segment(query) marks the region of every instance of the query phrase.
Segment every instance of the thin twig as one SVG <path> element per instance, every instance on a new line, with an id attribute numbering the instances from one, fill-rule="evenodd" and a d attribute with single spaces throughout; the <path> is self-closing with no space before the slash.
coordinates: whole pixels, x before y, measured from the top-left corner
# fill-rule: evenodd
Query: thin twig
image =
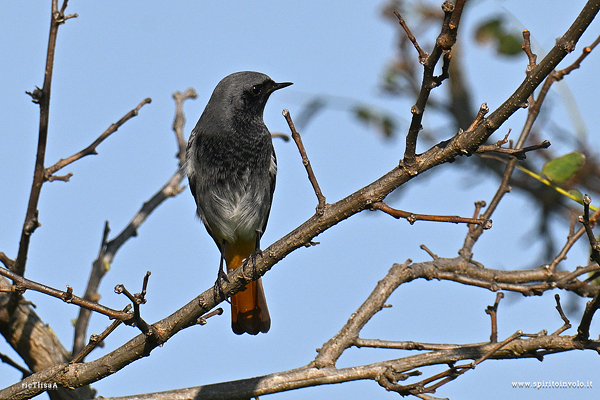
<path id="1" fill-rule="evenodd" d="M 292 137 L 298 148 L 302 158 L 302 162 L 305 167 L 310 181 L 316 196 L 318 200 L 318 204 L 316 208 L 316 212 L 319 216 L 324 212 L 326 201 L 325 195 L 323 195 L 316 178 L 300 136 L 295 127 L 289 111 L 290 110 L 284 109 L 282 113 L 286 120 L 292 133 Z"/>
<path id="2" fill-rule="evenodd" d="M 580 324 L 577 328 L 578 332 L 575 338 L 576 341 L 584 342 L 588 340 L 590 332 L 589 331 L 592 320 L 594 314 L 600 307 L 600 291 L 598 291 L 592 300 L 588 301 L 586 304 L 585 310 L 581 320 Z"/>
<path id="3" fill-rule="evenodd" d="M 400 165 L 413 175 L 415 175 L 419 172 L 415 169 L 416 159 L 416 152 L 417 140 L 419 132 L 422 128 L 422 121 L 424 112 L 432 89 L 440 85 L 443 79 L 447 78 L 448 64 L 450 59 L 447 54 L 456 41 L 458 25 L 465 0 L 458 0 L 455 5 L 447 1 L 441 6 L 445 14 L 440 34 L 439 34 L 432 52 L 423 63 L 424 71 L 420 91 L 417 99 L 415 103 L 411 108 L 412 117 L 411 122 L 406 138 L 406 144 L 404 157 Z M 435 67 L 443 54 L 444 56 L 444 64 L 442 74 L 438 77 L 434 76 Z"/>
<path id="4" fill-rule="evenodd" d="M 582 53 L 571 65 L 561 70 L 557 70 L 554 75 L 556 80 L 560 80 L 574 70 L 580 68 L 582 62 L 592 51 L 600 42 L 600 35 L 594 42 L 590 45 L 583 48 Z"/>
<path id="5" fill-rule="evenodd" d="M 600 264 L 600 243 L 596 239 L 592 230 L 592 226 L 593 222 L 590 221 L 590 216 L 589 212 L 591 201 L 590 196 L 586 194 L 583 199 L 584 211 L 584 215 L 579 217 L 579 220 L 583 225 L 587 234 L 591 249 L 590 259 L 599 264 Z"/>
<path id="6" fill-rule="evenodd" d="M 474 202 L 475 208 L 473 215 L 473 219 L 478 219 L 480 215 L 481 209 L 485 207 L 486 206 L 486 202 L 482 200 L 481 200 Z M 469 232 L 471 232 L 477 225 L 475 224 L 469 224 Z"/>
<path id="7" fill-rule="evenodd" d="M 121 320 L 114 320 L 100 335 L 91 335 L 88 343 L 81 352 L 74 357 L 71 361 L 71 363 L 78 363 L 83 362 L 85 358 L 109 336 L 122 322 Z M 123 312 L 129 312 L 132 307 L 129 303 L 123 310 Z"/>
<path id="8" fill-rule="evenodd" d="M 509 337 L 498 343 L 494 346 L 484 355 L 478 359 L 473 362 L 473 369 L 477 365 L 489 358 L 496 352 L 501 349 L 509 343 L 523 336 L 523 332 L 520 330 L 518 330 Z M 537 337 L 537 335 L 532 335 L 532 337 Z"/>
<path id="9" fill-rule="evenodd" d="M 475 118 L 467 130 L 469 132 L 473 130 L 479 126 L 483 121 L 485 116 L 489 111 L 489 107 L 486 103 L 482 103 Z"/>
<path id="10" fill-rule="evenodd" d="M 127 324 L 138 327 L 145 335 L 150 336 L 154 334 L 152 326 L 145 322 L 141 316 L 140 305 L 146 303 L 145 295 L 148 282 L 151 272 L 147 271 L 143 279 L 142 292 L 133 294 L 127 290 L 123 284 L 115 285 L 114 292 L 118 294 L 123 294 L 132 302 L 133 308 L 133 316 Z"/>
<path id="11" fill-rule="evenodd" d="M 443 350 L 460 348 L 464 346 L 460 344 L 427 343 L 408 341 L 393 341 L 377 339 L 369 339 L 357 338 L 353 341 L 353 345 L 358 348 L 364 347 L 373 348 L 409 350 Z"/>
<path id="12" fill-rule="evenodd" d="M 584 267 L 579 266 L 575 268 L 572 272 L 569 272 L 561 278 L 556 280 L 557 285 L 564 285 L 576 280 L 578 277 L 595 272 L 600 270 L 600 266 L 596 263 L 592 263 Z M 544 266 L 549 272 L 549 274 L 554 274 L 555 271 L 551 270 L 548 266 Z M 590 276 L 583 281 L 587 283 L 591 282 Z"/>
<path id="13" fill-rule="evenodd" d="M 434 260 L 439 259 L 439 256 L 436 254 L 424 244 L 422 244 L 418 247 L 423 250 Z"/>
<path id="14" fill-rule="evenodd" d="M 0 262 L 2 262 L 7 269 L 11 269 L 12 271 L 12 267 L 14 263 L 14 260 L 10 259 L 4 252 L 0 252 Z"/>
<path id="15" fill-rule="evenodd" d="M 417 214 L 392 208 L 383 202 L 376 202 L 372 204 L 372 209 L 380 210 L 397 219 L 402 218 L 406 219 L 411 225 L 420 220 L 425 221 L 445 222 L 454 223 L 463 223 L 483 226 L 484 229 L 489 229 L 492 225 L 492 221 L 483 219 L 462 217 L 458 216 L 431 215 L 423 214 Z"/>
<path id="16" fill-rule="evenodd" d="M 524 30 L 522 34 L 523 34 L 524 44 L 523 42 L 522 48 L 528 57 L 529 63 L 526 69 L 527 74 L 528 73 L 535 68 L 537 61 L 537 56 L 536 54 L 532 52 L 531 48 L 530 35 L 530 31 L 528 30 Z"/>
<path id="17" fill-rule="evenodd" d="M 205 314 L 197 319 L 196 323 L 199 325 L 206 325 L 207 323 L 207 319 L 216 316 L 222 315 L 223 313 L 223 309 L 219 307 L 219 308 L 216 309 L 210 312 Z"/>
<path id="18" fill-rule="evenodd" d="M 501 342 L 492 347 L 488 352 L 481 357 L 467 365 L 463 365 L 457 366 L 448 370 L 448 377 L 423 390 L 430 392 L 435 392 L 438 388 L 447 383 L 455 379 L 466 372 L 475 368 L 479 364 L 492 356 L 496 352 L 501 349 L 509 343 L 517 339 L 523 335 L 523 332 L 519 330 L 512 335 Z"/>
<path id="19" fill-rule="evenodd" d="M 567 241 L 559 253 L 554 258 L 549 266 L 552 271 L 555 271 L 558 264 L 562 261 L 567 258 L 567 254 L 573 246 L 586 231 L 586 227 L 582 227 L 574 233 L 568 236 Z M 590 222 L 595 223 L 600 216 L 600 210 L 598 210 L 589 218 Z"/>
<path id="20" fill-rule="evenodd" d="M 489 153 L 487 152 L 504 154 L 509 156 L 514 157 L 519 160 L 523 160 L 526 159 L 526 153 L 529 152 L 550 147 L 551 143 L 547 140 L 544 140 L 543 142 L 529 146 L 524 147 L 520 149 L 516 149 L 501 147 L 504 143 L 504 139 L 492 145 L 481 145 L 476 151 L 476 153 Z"/>
<path id="21" fill-rule="evenodd" d="M 290 136 L 284 133 L 280 132 L 271 132 L 271 137 L 273 138 L 277 138 L 282 140 L 285 142 L 289 142 L 290 138 Z"/>
<path id="22" fill-rule="evenodd" d="M 553 333 L 551 334 L 554 335 L 559 335 L 563 332 L 571 328 L 572 326 L 569 319 L 566 316 L 562 308 L 560 301 L 560 295 L 555 293 L 555 297 L 556 305 L 555 307 L 564 323 L 563 322 L 563 326 Z"/>
<path id="23" fill-rule="evenodd" d="M 448 79 L 450 75 L 449 74 L 450 62 L 452 55 L 448 52 L 444 52 L 442 59 L 443 59 L 441 75 L 433 76 L 433 83 L 434 83 L 436 87 L 441 85 L 444 80 Z"/>
<path id="24" fill-rule="evenodd" d="M 485 311 L 490 316 L 491 320 L 491 329 L 490 342 L 494 343 L 498 341 L 497 313 L 500 300 L 504 297 L 504 293 L 499 291 L 496 295 L 496 299 L 493 306 L 488 306 Z"/>
<path id="25" fill-rule="evenodd" d="M 0 354 L 0 361 L 11 366 L 21 372 L 22 374 L 23 379 L 28 376 L 29 376 L 33 373 L 32 372 L 26 368 L 23 367 L 6 355 L 1 353 Z"/>
<path id="26" fill-rule="evenodd" d="M 0 275 L 13 280 L 16 284 L 25 289 L 40 292 L 62 300 L 67 303 L 71 303 L 105 315 L 112 319 L 119 319 L 125 322 L 132 318 L 129 314 L 103 306 L 95 302 L 92 302 L 79 297 L 72 294 L 72 289 L 67 286 L 67 291 L 62 291 L 22 277 L 11 271 L 4 268 L 0 268 Z"/>
<path id="27" fill-rule="evenodd" d="M 61 159 L 53 165 L 45 169 L 44 178 L 49 181 L 58 180 L 68 181 L 68 180 L 72 174 L 65 175 L 64 177 L 57 177 L 53 175 L 66 166 L 88 155 L 97 155 L 97 146 L 114 133 L 125 123 L 132 118 L 138 115 L 140 109 L 145 105 L 151 103 L 151 98 L 147 98 L 142 101 L 133 109 L 126 114 L 118 121 L 112 124 L 92 143 L 82 150 L 65 159 Z"/>
<path id="28" fill-rule="evenodd" d="M 399 23 L 404 30 L 408 38 L 411 42 L 417 51 L 419 55 L 419 63 L 424 64 L 428 56 L 428 54 L 424 51 L 422 49 L 419 45 L 415 37 L 410 30 L 406 23 L 397 10 L 393 10 L 394 15 L 398 18 Z"/>
<path id="29" fill-rule="evenodd" d="M 185 125 L 185 115 L 183 109 L 184 102 L 188 99 L 197 99 L 197 94 L 194 88 L 189 88 L 184 92 L 177 91 L 172 95 L 176 105 L 175 115 L 172 128 L 175 134 L 178 145 L 178 149 L 176 156 L 179 160 L 179 166 L 182 167 L 185 162 L 185 154 L 187 145 L 187 141 L 184 136 L 183 129 Z"/>

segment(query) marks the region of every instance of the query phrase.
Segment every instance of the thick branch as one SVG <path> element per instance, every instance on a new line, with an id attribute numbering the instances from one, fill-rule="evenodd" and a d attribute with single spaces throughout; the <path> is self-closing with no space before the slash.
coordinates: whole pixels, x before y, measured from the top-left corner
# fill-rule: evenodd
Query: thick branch
<path id="1" fill-rule="evenodd" d="M 336 383 L 328 378 L 328 372 L 333 370 L 332 363 L 357 338 L 355 334 L 382 305 L 395 287 L 419 278 L 427 279 L 448 280 L 493 290 L 515 291 L 527 295 L 541 294 L 546 290 L 560 288 L 572 291 L 582 296 L 599 293 L 598 286 L 575 279 L 563 280 L 573 272 L 563 271 L 551 272 L 543 266 L 532 270 L 506 271 L 483 268 L 475 262 L 468 263 L 461 257 L 451 259 L 439 258 L 432 261 L 407 265 L 395 265 L 365 303 L 369 304 L 352 317 L 336 337 L 340 338 L 340 343 L 327 342 L 312 365 L 326 365 L 318 370 L 316 377 L 290 384 L 290 388 L 310 386 L 315 384 Z M 228 274 L 229 282 L 223 283 L 223 296 L 215 299 L 214 290 L 210 288 L 168 317 L 152 325 L 157 336 L 150 342 L 144 334 L 137 336 L 119 348 L 96 360 L 82 364 L 57 366 L 33 375 L 27 379 L 38 382 L 55 382 L 67 386 L 89 384 L 115 372 L 132 362 L 147 355 L 155 348 L 181 330 L 197 323 L 199 317 L 225 298 L 237 292 L 248 282 L 242 274 L 251 275 L 253 267 L 250 263 Z M 542 342 L 548 352 L 564 351 L 575 348 L 598 348 L 597 342 L 574 343 L 573 338 L 554 336 L 555 340 Z M 373 374 L 380 373 L 380 369 L 373 370 L 373 365 L 344 370 L 344 376 L 334 375 L 345 381 L 356 379 L 372 379 Z M 31 389 L 24 389 L 18 383 L 0 392 L 0 398 L 6 395 L 19 399 L 32 395 Z M 520 347 L 504 356 L 510 358 L 532 356 Z M 413 358 L 427 355 L 419 355 L 393 361 L 414 368 Z M 346 375 L 356 369 L 370 372 L 366 375 Z M 231 387 L 220 384 L 210 386 L 222 389 Z M 257 265 L 261 264 L 267 256 L 257 259 Z M 484 351 L 477 353 L 475 359 L 485 355 Z M 377 363 L 382 367 L 389 363 Z M 266 390 L 275 390 L 271 385 Z M 293 371 L 307 371 L 305 368 Z M 500 358 L 498 354 L 490 358 Z M 256 382 L 251 379 L 243 382 Z M 268 254 L 268 249 L 262 252 Z M 588 273 L 582 270 L 581 274 Z M 506 347 L 511 348 L 512 343 Z"/>
<path id="2" fill-rule="evenodd" d="M 497 351 L 493 352 L 499 343 L 481 343 L 461 345 L 456 348 L 434 351 L 366 365 L 338 369 L 334 367 L 322 368 L 307 367 L 241 380 L 170 391 L 114 398 L 105 398 L 105 400 L 165 400 L 169 399 L 192 400 L 196 399 L 211 400 L 220 400 L 248 398 L 313 386 L 341 383 L 358 380 L 373 380 L 378 381 L 391 369 L 397 374 L 430 365 L 446 365 L 462 360 L 477 360 L 489 354 L 489 359 L 503 359 L 530 358 L 540 354 L 546 354 L 584 348 L 595 350 L 600 349 L 600 343 L 596 341 L 588 343 L 583 347 L 571 336 L 551 336 L 535 335 L 535 337 L 513 340 Z M 73 371 L 57 371 L 56 376 L 70 376 Z"/>
<path id="3" fill-rule="evenodd" d="M 344 326 L 338 333 L 322 346 L 316 358 L 310 365 L 319 368 L 330 367 L 334 366 L 337 360 L 346 349 L 353 345 L 363 327 L 377 312 L 381 310 L 389 297 L 400 284 L 403 283 L 403 274 L 410 261 L 402 265 L 397 264 L 392 267 L 386 276 L 377 285 L 370 295 L 350 318 Z"/>
<path id="4" fill-rule="evenodd" d="M 69 361 L 70 354 L 63 346 L 53 330 L 49 328 L 47 324 L 42 321 L 31 305 L 21 300 L 9 316 L 6 308 L 0 307 L 0 332 L 7 342 L 20 356 L 32 372 L 39 372 L 58 364 L 63 364 Z M 52 393 L 52 400 L 61 400 L 90 399 L 92 395 L 89 386 L 73 390 L 60 388 Z M 11 294 L 0 292 L 0 305 L 5 306 L 10 300 Z M 0 287 L 10 286 L 10 281 L 0 276 Z M 1 395 L 0 398 L 11 398 Z"/>

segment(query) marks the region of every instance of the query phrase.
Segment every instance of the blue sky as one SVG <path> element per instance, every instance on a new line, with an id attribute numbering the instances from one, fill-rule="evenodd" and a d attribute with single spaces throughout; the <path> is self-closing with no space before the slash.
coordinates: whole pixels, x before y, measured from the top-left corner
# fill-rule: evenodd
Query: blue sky
<path id="1" fill-rule="evenodd" d="M 153 101 L 97 149 L 100 154 L 85 158 L 63 170 L 74 174 L 69 183 L 56 182 L 45 184 L 39 206 L 41 226 L 32 239 L 26 277 L 59 288 L 71 285 L 81 295 L 100 243 L 104 221 L 108 220 L 115 235 L 176 170 L 172 92 L 194 86 L 199 96 L 185 105 L 188 136 L 217 82 L 232 71 L 257 70 L 279 81 L 293 81 L 294 85 L 272 95 L 264 116 L 271 131 L 289 132 L 280 110 L 288 108 L 294 118 L 314 96 L 331 96 L 337 100 L 301 131 L 307 151 L 328 203 L 341 199 L 393 168 L 402 157 L 411 101 L 384 96 L 379 88 L 383 71 L 395 54 L 396 27 L 381 18 L 381 2 L 215 2 L 70 1 L 68 12 L 80 14 L 59 29 L 53 85 L 47 165 L 80 150 L 147 96 Z M 313 360 L 317 349 L 340 329 L 394 262 L 428 260 L 419 246 L 423 242 L 440 256 L 453 257 L 463 241 L 466 227 L 419 222 L 412 226 L 379 213 L 360 213 L 317 237 L 321 245 L 296 250 L 273 268 L 263 280 L 273 322 L 270 333 L 255 337 L 237 336 L 230 332 L 229 311 L 205 326 L 186 329 L 146 358 L 93 385 L 105 397 L 180 388 L 249 377 L 300 367 Z M 42 84 L 49 20 L 49 2 L 29 1 L 3 3 L 5 19 L 0 28 L 0 185 L 0 250 L 15 257 L 32 177 L 39 111 L 24 92 Z M 143 317 L 150 322 L 164 318 L 215 282 L 219 253 L 195 215 L 194 200 L 188 190 L 159 207 L 118 254 L 101 287 L 102 304 L 121 309 L 126 301 L 111 290 L 119 282 L 138 292 L 145 271 L 152 270 Z M 495 300 L 495 293 L 450 283 L 417 281 L 400 287 L 388 301 L 395 307 L 380 312 L 364 329 L 361 337 L 451 343 L 481 342 L 489 339 L 489 318 L 483 310 Z M 505 12 L 515 30 L 530 29 L 535 51 L 542 56 L 575 18 L 584 1 L 539 3 L 532 1 L 481 1 L 470 3 L 461 25 L 465 66 L 476 104 L 487 102 L 493 111 L 522 80 L 527 58 L 497 58 L 492 48 L 473 45 L 473 27 L 485 17 Z M 595 379 L 598 360 L 591 352 L 572 352 L 539 360 L 488 361 L 438 391 L 437 396 L 456 398 L 564 398 L 564 391 L 510 389 L 511 381 Z M 474 200 L 490 200 L 498 183 L 493 178 L 478 176 L 473 162 L 442 166 L 400 188 L 391 205 L 418 213 L 472 215 Z M 475 258 L 491 268 L 515 269 L 542 264 L 543 243 L 532 239 L 539 210 L 517 191 L 509 194 L 494 216 L 494 226 L 475 247 Z M 263 247 L 283 236 L 312 215 L 316 202 L 295 145 L 275 139 L 279 170 L 276 192 Z M 589 143 L 597 143 L 597 53 L 593 53 L 581 69 L 555 88 L 553 118 L 562 128 L 588 135 Z M 520 329 L 527 332 L 553 331 L 562 324 L 554 308 L 553 292 L 531 300 L 508 294 L 499 307 L 500 338 Z M 396 398 L 373 382 L 356 382 L 275 394 L 274 399 Z M 78 314 L 76 307 L 28 291 L 26 298 L 37 304 L 37 311 L 70 349 L 73 334 L 70 322 Z M 354 119 L 343 104 L 367 103 L 388 111 L 400 122 L 399 137 L 387 140 Z M 340 367 L 406 356 L 394 351 L 351 349 L 339 360 Z M 97 358 L 139 333 L 134 328 L 120 327 L 91 358 Z M 425 128 L 450 132 L 446 120 L 431 112 L 424 119 Z M 494 137 L 500 139 L 509 127 L 518 132 L 526 115 L 522 112 L 509 120 Z M 19 380 L 18 372 L 1 365 L 0 387 Z M 586 262 L 586 246 L 579 246 L 569 258 L 569 268 Z M 88 333 L 99 333 L 110 323 L 103 316 L 94 316 Z M 589 44 L 600 32 L 597 20 L 578 45 Z M 568 227 L 555 223 L 553 236 L 566 238 Z M 567 141 L 552 144 L 557 155 L 570 151 Z M 597 398 L 597 389 L 576 392 L 579 398 Z M 0 352 L 18 358 L 3 340 Z M 429 50 L 433 31 L 420 44 Z M 580 118 L 569 111 L 573 105 L 580 110 Z M 570 104 L 559 98 L 570 94 Z M 444 86 L 434 96 L 442 98 Z"/>

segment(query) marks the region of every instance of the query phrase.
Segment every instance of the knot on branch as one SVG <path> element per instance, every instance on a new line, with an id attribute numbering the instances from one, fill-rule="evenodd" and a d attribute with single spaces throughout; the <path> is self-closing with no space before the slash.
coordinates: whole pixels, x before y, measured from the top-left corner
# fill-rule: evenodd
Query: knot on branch
<path id="1" fill-rule="evenodd" d="M 119 294 L 123 294 L 132 302 L 134 310 L 131 318 L 123 322 L 129 325 L 137 327 L 148 337 L 155 337 L 156 340 L 155 330 L 152 326 L 147 324 L 141 317 L 140 312 L 140 305 L 146 303 L 145 295 L 149 278 L 152 272 L 147 271 L 144 277 L 142 291 L 138 293 L 133 294 L 128 291 L 123 284 L 117 284 L 114 289 L 115 293 Z"/>
<path id="2" fill-rule="evenodd" d="M 388 366 L 384 372 L 376 377 L 376 381 L 386 390 L 396 392 L 403 396 L 419 393 L 423 392 L 423 385 L 413 386 L 415 385 L 408 386 L 402 385 L 397 382 L 404 381 L 411 377 L 423 375 L 419 370 L 408 372 L 397 371 L 394 366 Z"/>
<path id="3" fill-rule="evenodd" d="M 27 235 L 31 235 L 37 228 L 41 226 L 41 224 L 38 219 L 38 210 L 36 210 L 33 215 L 32 218 L 26 221 L 23 228 L 25 234 Z"/>
<path id="4" fill-rule="evenodd" d="M 70 303 L 72 301 L 73 297 L 73 291 L 72 287 L 68 286 L 67 287 L 67 291 L 62 293 L 61 298 L 64 302 Z"/>
<path id="5" fill-rule="evenodd" d="M 44 93 L 42 89 L 37 86 L 36 85 L 36 90 L 35 88 L 32 92 L 26 91 L 25 93 L 32 97 L 32 102 L 36 104 L 40 104 L 41 101 L 44 97 Z"/>

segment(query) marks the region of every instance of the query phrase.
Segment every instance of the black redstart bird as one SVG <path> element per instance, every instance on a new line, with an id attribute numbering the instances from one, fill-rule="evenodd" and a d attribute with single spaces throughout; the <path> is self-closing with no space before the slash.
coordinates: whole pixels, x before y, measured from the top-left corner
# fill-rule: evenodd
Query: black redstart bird
<path id="1" fill-rule="evenodd" d="M 223 269 L 223 259 L 229 271 L 238 268 L 244 260 L 260 250 L 260 239 L 265 229 L 269 215 L 275 186 L 277 168 L 275 154 L 270 133 L 263 120 L 263 112 L 268 98 L 274 91 L 288 86 L 293 83 L 276 83 L 268 76 L 259 72 L 243 71 L 226 76 L 217 85 L 190 137 L 186 153 L 187 164 L 186 168 L 192 193 L 197 205 L 197 213 L 220 250 L 221 258 L 216 288 L 220 289 L 221 279 L 226 278 Z M 232 329 L 235 334 L 248 333 L 252 335 L 269 332 L 270 319 L 261 279 L 246 284 L 245 289 L 231 297 Z"/>

